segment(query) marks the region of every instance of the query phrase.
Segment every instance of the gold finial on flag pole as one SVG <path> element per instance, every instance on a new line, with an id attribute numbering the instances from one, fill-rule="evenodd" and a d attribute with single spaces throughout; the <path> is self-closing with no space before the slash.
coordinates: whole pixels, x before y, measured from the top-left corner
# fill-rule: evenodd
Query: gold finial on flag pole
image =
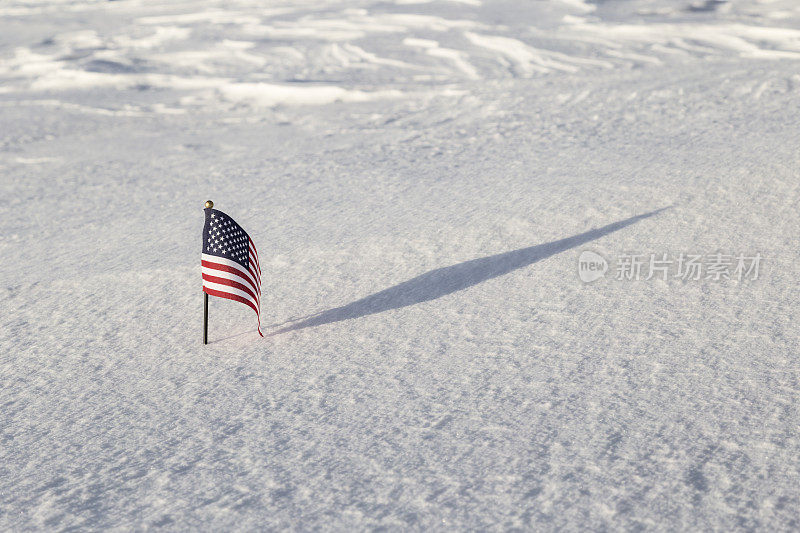
<path id="1" fill-rule="evenodd" d="M 214 204 L 213 201 L 209 200 L 208 199 L 205 203 L 205 208 L 213 208 Z"/>

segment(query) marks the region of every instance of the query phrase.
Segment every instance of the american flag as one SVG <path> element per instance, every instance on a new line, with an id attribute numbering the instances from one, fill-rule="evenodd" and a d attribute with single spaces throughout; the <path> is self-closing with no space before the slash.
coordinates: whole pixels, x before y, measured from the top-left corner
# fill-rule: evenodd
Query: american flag
<path id="1" fill-rule="evenodd" d="M 249 306 L 256 312 L 258 320 L 258 332 L 263 337 L 260 327 L 260 293 L 261 274 L 256 247 L 246 232 L 230 217 L 221 211 L 206 207 L 201 264 L 202 268 L 203 290 L 207 294 L 240 302 Z"/>

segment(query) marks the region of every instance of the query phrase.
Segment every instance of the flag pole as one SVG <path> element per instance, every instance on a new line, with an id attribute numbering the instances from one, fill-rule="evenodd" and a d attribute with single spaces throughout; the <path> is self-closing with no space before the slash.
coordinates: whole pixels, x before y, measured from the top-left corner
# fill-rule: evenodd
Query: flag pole
<path id="1" fill-rule="evenodd" d="M 206 345 L 208 344 L 208 305 L 209 297 L 208 293 L 204 292 L 204 310 L 203 317 L 204 315 L 203 326 L 203 344 Z M 205 208 L 213 208 L 214 203 L 210 200 L 205 202 Z"/>
<path id="2" fill-rule="evenodd" d="M 208 294 L 204 292 L 204 316 L 203 339 L 203 344 L 206 345 L 208 344 Z"/>

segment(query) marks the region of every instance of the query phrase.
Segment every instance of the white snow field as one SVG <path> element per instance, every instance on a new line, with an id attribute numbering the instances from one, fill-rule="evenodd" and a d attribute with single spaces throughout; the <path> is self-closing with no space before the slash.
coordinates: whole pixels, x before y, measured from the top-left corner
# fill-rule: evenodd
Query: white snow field
<path id="1" fill-rule="evenodd" d="M 796 0 L 328 0 L 161 0 L 83 1 L 5 0 L 0 3 L 0 420 L 0 531 L 166 530 L 611 531 L 797 531 L 800 527 L 800 6 Z M 258 246 L 263 272 L 263 340 L 249 307 L 212 298 L 209 346 L 202 346 L 201 233 L 207 198 L 246 228 Z M 759 275 L 714 278 L 709 259 L 715 254 L 761 256 Z M 701 280 L 681 276 L 676 263 L 663 275 L 645 276 L 651 254 L 676 260 L 684 253 L 703 256 Z M 577 258 L 587 249 L 608 259 L 608 272 L 592 284 L 580 281 Z M 625 256 L 644 256 L 640 279 L 624 279 Z"/>

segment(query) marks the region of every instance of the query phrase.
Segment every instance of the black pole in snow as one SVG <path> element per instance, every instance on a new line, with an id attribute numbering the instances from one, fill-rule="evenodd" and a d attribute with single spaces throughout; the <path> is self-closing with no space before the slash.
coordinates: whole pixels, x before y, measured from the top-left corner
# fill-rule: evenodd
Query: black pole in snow
<path id="1" fill-rule="evenodd" d="M 206 345 L 208 344 L 208 304 L 209 298 L 208 294 L 204 292 L 204 313 L 203 336 L 203 344 Z M 214 204 L 212 200 L 205 201 L 205 208 L 209 209 L 213 208 Z"/>
<path id="2" fill-rule="evenodd" d="M 203 337 L 203 343 L 204 345 L 208 344 L 208 302 L 209 298 L 208 294 L 204 292 L 204 314 Z"/>

